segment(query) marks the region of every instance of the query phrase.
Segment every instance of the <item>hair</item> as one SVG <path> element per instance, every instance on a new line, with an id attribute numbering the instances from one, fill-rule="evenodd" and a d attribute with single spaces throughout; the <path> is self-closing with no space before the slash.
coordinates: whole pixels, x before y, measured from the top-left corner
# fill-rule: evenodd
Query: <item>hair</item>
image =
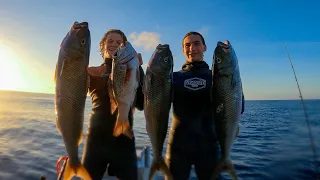
<path id="1" fill-rule="evenodd" d="M 127 41 L 127 37 L 126 36 L 121 30 L 117 29 L 109 29 L 103 36 L 99 43 L 100 48 L 99 50 L 102 57 L 104 57 L 105 49 L 106 40 L 109 34 L 112 33 L 116 33 L 120 34 L 123 39 L 123 42 L 126 42 Z"/>
<path id="2" fill-rule="evenodd" d="M 199 35 L 201 38 L 203 45 L 206 45 L 205 41 L 203 37 L 199 32 L 191 31 L 187 33 L 186 33 L 182 40 L 182 48 L 184 46 L 183 42 L 185 38 L 191 35 Z"/>

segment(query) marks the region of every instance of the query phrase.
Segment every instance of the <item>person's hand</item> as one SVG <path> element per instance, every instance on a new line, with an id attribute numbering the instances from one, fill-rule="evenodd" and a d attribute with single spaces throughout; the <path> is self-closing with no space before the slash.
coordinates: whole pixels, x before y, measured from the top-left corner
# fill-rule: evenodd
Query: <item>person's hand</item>
<path id="1" fill-rule="evenodd" d="M 141 66 L 143 63 L 142 57 L 141 53 L 138 53 L 139 66 Z"/>
<path id="2" fill-rule="evenodd" d="M 90 76 L 95 77 L 100 77 L 105 74 L 106 70 L 106 68 L 105 64 L 97 67 L 88 67 L 87 70 L 90 75 Z"/>

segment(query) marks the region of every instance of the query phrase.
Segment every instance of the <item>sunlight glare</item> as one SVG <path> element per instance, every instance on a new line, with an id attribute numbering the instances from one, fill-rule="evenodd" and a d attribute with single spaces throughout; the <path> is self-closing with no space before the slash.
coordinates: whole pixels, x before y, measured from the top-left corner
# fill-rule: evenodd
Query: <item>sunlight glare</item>
<path id="1" fill-rule="evenodd" d="M 18 58 L 15 54 L 13 50 L 11 48 L 0 41 L 0 90 L 16 90 L 20 89 L 22 81 L 22 76 L 20 76 L 20 70 L 18 62 Z"/>

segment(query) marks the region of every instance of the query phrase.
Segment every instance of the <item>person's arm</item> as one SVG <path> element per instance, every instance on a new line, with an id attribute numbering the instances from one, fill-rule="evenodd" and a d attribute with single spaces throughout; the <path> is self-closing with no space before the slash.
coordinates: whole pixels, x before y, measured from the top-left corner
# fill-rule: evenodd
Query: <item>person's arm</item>
<path id="1" fill-rule="evenodd" d="M 139 67 L 140 77 L 140 81 L 139 86 L 136 93 L 136 102 L 135 106 L 138 110 L 142 111 L 144 107 L 143 104 L 144 106 L 144 96 L 143 91 L 144 75 L 145 77 L 143 69 L 140 65 Z"/>

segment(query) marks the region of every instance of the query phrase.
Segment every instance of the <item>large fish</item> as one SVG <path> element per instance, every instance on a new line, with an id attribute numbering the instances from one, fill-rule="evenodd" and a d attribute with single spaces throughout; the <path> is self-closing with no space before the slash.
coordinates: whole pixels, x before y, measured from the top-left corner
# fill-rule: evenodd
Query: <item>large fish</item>
<path id="1" fill-rule="evenodd" d="M 215 122 L 217 137 L 220 145 L 221 151 L 221 158 L 218 163 L 216 171 L 213 174 L 212 179 L 222 172 L 229 172 L 233 178 L 233 179 L 237 179 L 237 175 L 232 162 L 230 155 L 234 141 L 238 134 L 239 130 L 239 122 L 241 114 L 243 97 L 242 86 L 237 56 L 229 41 L 225 41 L 224 43 L 219 41 L 214 51 L 212 66 L 213 82 L 212 87 L 212 91 L 213 113 Z"/>
<path id="2" fill-rule="evenodd" d="M 91 180 L 90 176 L 87 171 L 81 163 L 78 156 L 78 147 L 82 140 L 82 135 L 84 116 L 85 103 L 87 95 L 89 80 L 87 69 L 89 63 L 90 49 L 91 44 L 90 31 L 87 22 L 79 23 L 76 21 L 61 43 L 58 60 L 56 66 L 54 80 L 56 84 L 55 91 L 56 126 L 58 130 L 62 135 L 67 153 L 69 158 L 67 165 L 64 172 L 63 179 L 68 180 L 75 176 L 81 177 L 85 180 Z"/>
<path id="3" fill-rule="evenodd" d="M 163 171 L 167 178 L 168 179 L 172 179 L 172 176 L 162 156 L 163 145 L 167 134 L 168 125 L 169 117 L 169 112 L 171 107 L 172 89 L 173 58 L 169 45 L 165 44 L 163 45 L 159 44 L 150 59 L 147 67 L 145 79 L 143 88 L 144 94 L 144 112 L 146 120 L 146 126 L 147 132 L 151 141 L 153 153 L 153 159 L 152 164 L 150 169 L 149 180 L 153 177 L 154 173 L 158 170 Z"/>
<path id="4" fill-rule="evenodd" d="M 136 92 L 139 85 L 139 80 L 140 75 L 139 70 L 139 59 L 138 55 L 135 50 L 129 42 L 126 42 L 124 45 L 119 47 L 116 51 L 113 57 L 112 68 L 110 76 L 110 80 L 108 84 L 108 89 L 110 97 L 111 107 L 112 114 L 118 109 L 117 117 L 113 133 L 113 135 L 117 137 L 123 134 L 131 139 L 133 138 L 133 132 L 130 127 L 129 120 L 129 113 L 133 106 L 135 102 Z"/>

